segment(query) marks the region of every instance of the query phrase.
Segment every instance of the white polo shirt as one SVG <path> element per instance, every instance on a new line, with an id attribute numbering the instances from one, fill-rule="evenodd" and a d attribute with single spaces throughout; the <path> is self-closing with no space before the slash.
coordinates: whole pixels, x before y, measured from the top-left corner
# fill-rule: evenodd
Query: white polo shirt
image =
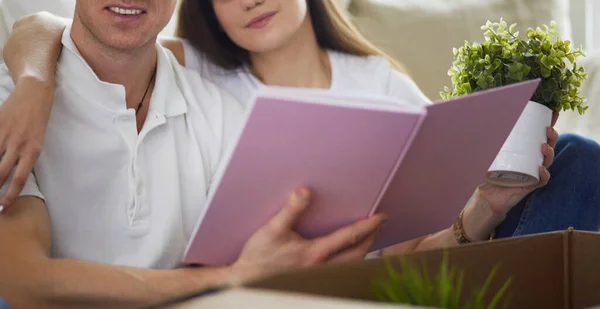
<path id="1" fill-rule="evenodd" d="M 227 146 L 226 142 L 242 121 L 241 105 L 215 85 L 201 78 L 198 73 L 181 68 L 172 54 L 157 44 L 158 58 L 157 76 L 146 123 L 138 136 L 134 111 L 126 108 L 124 86 L 101 82 L 77 51 L 67 27 L 62 40 L 64 46 L 57 70 L 59 83 L 42 153 L 34 168 L 35 179 L 31 176 L 22 194 L 37 196 L 45 199 L 49 213 L 52 230 L 52 256 L 56 258 L 70 258 L 111 264 L 151 268 L 173 268 L 179 263 L 204 205 L 212 177 Z M 0 101 L 5 101 L 14 85 L 5 66 L 0 74 Z"/>

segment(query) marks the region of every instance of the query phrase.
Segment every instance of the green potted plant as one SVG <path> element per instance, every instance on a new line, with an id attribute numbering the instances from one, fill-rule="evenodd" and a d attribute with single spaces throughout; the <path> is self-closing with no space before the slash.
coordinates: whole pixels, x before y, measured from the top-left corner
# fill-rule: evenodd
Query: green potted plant
<path id="1" fill-rule="evenodd" d="M 509 302 L 507 293 L 513 278 L 507 279 L 497 291 L 491 294 L 490 287 L 499 267 L 494 268 L 480 287 L 468 294 L 463 291 L 463 285 L 464 271 L 449 267 L 447 251 L 444 255 L 439 271 L 431 277 L 425 264 L 420 266 L 409 262 L 404 257 L 400 257 L 401 271 L 397 270 L 388 262 L 388 275 L 373 282 L 373 292 L 377 299 L 382 302 L 433 308 L 456 309 L 495 309 L 501 304 L 505 309 Z M 486 297 L 489 292 L 490 296 Z"/>
<path id="2" fill-rule="evenodd" d="M 465 42 L 464 46 L 454 49 L 454 61 L 448 73 L 451 77 L 452 87 L 446 87 L 441 94 L 444 100 L 478 91 L 533 79 L 541 79 L 540 84 L 488 172 L 486 179 L 491 183 L 504 186 L 518 186 L 533 185 L 539 182 L 539 167 L 543 161 L 540 145 L 547 141 L 546 128 L 551 125 L 553 112 L 576 111 L 581 115 L 586 111 L 585 100 L 580 95 L 581 82 L 587 78 L 585 70 L 577 61 L 580 56 L 586 56 L 581 49 L 571 49 L 570 42 L 559 37 L 555 22 L 536 29 L 528 28 L 525 39 L 519 36 L 519 32 L 515 30 L 516 24 L 508 25 L 503 19 L 496 23 L 488 22 L 480 28 L 485 31 L 483 44 Z"/>

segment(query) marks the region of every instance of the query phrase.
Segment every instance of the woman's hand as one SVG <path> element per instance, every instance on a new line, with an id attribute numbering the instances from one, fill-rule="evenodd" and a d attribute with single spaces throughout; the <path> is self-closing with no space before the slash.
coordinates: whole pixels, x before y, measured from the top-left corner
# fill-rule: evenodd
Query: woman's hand
<path id="1" fill-rule="evenodd" d="M 0 197 L 0 206 L 7 207 L 13 203 L 23 189 L 26 180 L 41 151 L 54 95 L 54 87 L 36 79 L 27 77 L 19 80 L 14 89 L 5 102 L 0 107 L 0 187 L 2 187 L 9 178 L 14 168 L 14 173 L 7 190 L 4 195 Z"/>
<path id="2" fill-rule="evenodd" d="M 0 187 L 4 186 L 14 168 L 14 175 L 5 194 L 0 197 L 0 209 L 11 205 L 19 195 L 32 168 L 40 153 L 54 97 L 55 68 L 62 49 L 61 39 L 65 28 L 69 21 L 44 12 L 22 17 L 16 22 L 3 50 L 4 59 L 16 87 L 0 108 L 0 176 Z"/>
<path id="3" fill-rule="evenodd" d="M 543 166 L 539 167 L 540 179 L 538 185 L 524 187 L 512 188 L 500 187 L 485 183 L 478 187 L 475 199 L 480 203 L 484 203 L 496 216 L 504 216 L 526 196 L 535 190 L 546 186 L 550 178 L 550 174 L 548 170 L 554 159 L 554 150 L 559 136 L 557 132 L 553 127 L 558 119 L 558 113 L 554 113 L 553 116 L 551 127 L 547 128 L 547 134 L 548 142 L 542 145 L 541 150 L 544 156 Z"/>

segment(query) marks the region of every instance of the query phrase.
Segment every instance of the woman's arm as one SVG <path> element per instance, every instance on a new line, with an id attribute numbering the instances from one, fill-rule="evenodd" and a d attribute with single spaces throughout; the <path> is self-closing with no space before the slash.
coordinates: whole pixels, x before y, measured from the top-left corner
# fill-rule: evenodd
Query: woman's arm
<path id="1" fill-rule="evenodd" d="M 22 79 L 29 78 L 47 84 L 53 85 L 56 65 L 59 56 L 62 49 L 61 41 L 63 32 L 66 27 L 71 21 L 45 12 L 27 16 L 19 20 L 14 24 L 12 32 L 5 45 L 3 55 L 4 59 L 13 79 L 16 85 Z"/>
<path id="2" fill-rule="evenodd" d="M 554 112 L 551 127 L 547 131 L 547 144 L 542 145 L 540 150 L 544 156 L 543 166 L 539 168 L 540 182 L 533 186 L 527 187 L 509 188 L 499 187 L 484 183 L 480 185 L 464 210 L 462 218 L 463 234 L 473 241 L 481 241 L 489 239 L 490 235 L 505 218 L 507 213 L 531 192 L 545 186 L 551 178 L 548 170 L 554 158 L 554 148 L 558 140 L 559 135 L 554 128 L 558 118 L 558 114 Z M 382 255 L 396 255 L 419 251 L 459 245 L 453 226 L 437 233 L 412 240 L 382 250 Z M 388 83 L 388 95 L 401 98 L 405 101 L 421 105 L 431 103 L 413 82 L 405 75 L 395 71 L 391 71 Z"/>
<path id="3" fill-rule="evenodd" d="M 12 170 L 16 167 L 15 174 L 5 195 L 0 197 L 0 206 L 6 207 L 12 204 L 22 189 L 25 181 L 40 153 L 54 97 L 54 79 L 56 64 L 62 48 L 61 40 L 63 31 L 69 21 L 52 15 L 48 13 L 39 13 L 21 19 L 14 24 L 13 31 L 4 48 L 4 59 L 15 85 L 15 89 L 0 108 L 0 158 L 0 187 L 4 184 Z"/>
<path id="4" fill-rule="evenodd" d="M 482 241 L 487 240 L 498 225 L 504 220 L 505 216 L 494 211 L 477 192 L 464 211 L 462 221 L 464 232 L 472 241 Z M 412 240 L 386 248 L 382 252 L 383 256 L 399 255 L 419 251 L 456 246 L 460 245 L 459 244 L 455 235 L 453 226 L 437 233 Z"/>
<path id="5" fill-rule="evenodd" d="M 67 25 L 71 23 L 70 19 L 62 18 L 46 12 L 42 12 L 27 16 L 22 18 L 15 23 L 11 34 L 5 45 L 3 57 L 15 83 L 24 78 L 30 78 L 43 83 L 53 85 L 56 66 L 62 47 L 61 41 L 63 32 Z M 159 40 L 162 45 L 173 52 L 180 64 L 185 65 L 185 57 L 183 45 L 179 39 L 166 37 Z"/>

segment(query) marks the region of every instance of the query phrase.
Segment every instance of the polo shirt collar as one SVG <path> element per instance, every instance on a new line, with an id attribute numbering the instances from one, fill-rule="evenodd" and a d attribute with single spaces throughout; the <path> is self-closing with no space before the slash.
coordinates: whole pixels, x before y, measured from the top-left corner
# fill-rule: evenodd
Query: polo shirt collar
<path id="1" fill-rule="evenodd" d="M 69 25 L 65 30 L 62 37 L 63 50 L 57 67 L 59 87 L 66 87 L 80 96 L 98 104 L 114 113 L 123 113 L 126 109 L 126 95 L 124 86 L 101 81 L 80 54 L 71 37 L 71 26 Z M 187 112 L 187 103 L 178 84 L 173 65 L 177 65 L 172 62 L 167 51 L 157 42 L 157 68 L 155 84 L 150 102 L 149 113 L 156 113 L 168 117 L 180 115 Z"/>

